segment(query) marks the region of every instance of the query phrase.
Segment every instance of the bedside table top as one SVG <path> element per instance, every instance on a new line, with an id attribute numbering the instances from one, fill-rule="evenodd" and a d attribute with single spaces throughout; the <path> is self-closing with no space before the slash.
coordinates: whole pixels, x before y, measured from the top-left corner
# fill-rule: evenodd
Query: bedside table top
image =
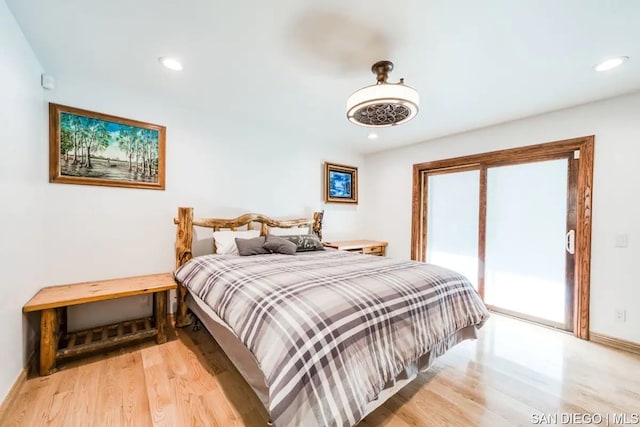
<path id="1" fill-rule="evenodd" d="M 323 242 L 323 245 L 329 247 L 341 250 L 350 250 L 378 246 L 382 246 L 387 247 L 388 243 L 383 241 L 367 240 L 344 240 L 346 241 L 341 241 Z"/>

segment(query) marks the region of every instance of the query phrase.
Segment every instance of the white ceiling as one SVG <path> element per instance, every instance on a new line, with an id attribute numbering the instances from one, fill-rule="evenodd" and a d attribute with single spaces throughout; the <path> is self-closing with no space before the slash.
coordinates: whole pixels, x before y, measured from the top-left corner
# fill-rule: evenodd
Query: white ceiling
<path id="1" fill-rule="evenodd" d="M 293 138 L 301 143 L 343 145 L 365 153 L 396 147 L 629 92 L 640 89 L 640 0 L 466 0 L 326 1 L 276 0 L 271 1 L 159 0 L 6 0 L 47 72 L 56 76 L 94 80 L 156 95 L 160 93 L 170 102 L 211 115 L 218 124 L 231 123 L 247 138 Z M 379 140 L 367 140 L 369 129 L 352 125 L 345 117 L 345 101 L 354 90 L 376 82 L 369 66 L 379 59 L 390 59 L 397 65 L 389 80 L 403 78 L 421 94 L 421 110 L 415 120 L 397 127 L 379 130 Z M 632 58 L 621 68 L 605 73 L 595 73 L 591 67 L 604 57 L 626 54 Z M 157 65 L 158 56 L 180 57 L 185 69 L 176 74 Z M 251 125 L 238 127 L 240 121 Z"/>

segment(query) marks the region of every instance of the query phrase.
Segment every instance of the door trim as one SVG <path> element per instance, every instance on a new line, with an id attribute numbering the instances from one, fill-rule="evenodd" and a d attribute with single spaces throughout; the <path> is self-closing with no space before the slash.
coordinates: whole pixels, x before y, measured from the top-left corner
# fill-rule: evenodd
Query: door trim
<path id="1" fill-rule="evenodd" d="M 591 254 L 592 205 L 594 152 L 595 136 L 582 137 L 534 145 L 465 156 L 416 164 L 413 165 L 413 183 L 411 249 L 411 259 L 425 261 L 426 249 L 425 231 L 421 222 L 425 213 L 425 193 L 424 176 L 433 173 L 458 170 L 465 167 L 485 168 L 491 166 L 557 159 L 572 151 L 580 150 L 577 175 L 577 205 L 576 248 L 574 272 L 575 276 L 574 334 L 580 338 L 589 340 L 589 318 Z"/>
<path id="2" fill-rule="evenodd" d="M 571 153 L 568 160 L 567 177 L 568 186 L 567 199 L 567 221 L 566 228 L 569 234 L 573 229 L 573 255 L 569 251 L 565 251 L 566 263 L 569 268 L 566 269 L 565 281 L 575 283 L 576 287 L 572 293 L 567 290 L 564 297 L 572 303 L 569 305 L 575 309 L 570 310 L 565 306 L 565 311 L 566 327 L 577 326 L 575 319 L 578 312 L 576 309 L 577 304 L 578 284 L 576 277 L 576 268 L 578 255 L 577 244 L 578 213 L 577 209 L 578 207 L 579 192 L 577 186 L 579 169 L 581 162 L 576 163 L 574 153 Z"/>
<path id="3" fill-rule="evenodd" d="M 480 169 L 480 174 L 479 179 L 480 183 L 479 188 L 479 213 L 478 248 L 478 292 L 483 301 L 485 297 L 485 270 L 486 248 L 486 227 L 487 205 L 487 166 L 483 165 Z"/>

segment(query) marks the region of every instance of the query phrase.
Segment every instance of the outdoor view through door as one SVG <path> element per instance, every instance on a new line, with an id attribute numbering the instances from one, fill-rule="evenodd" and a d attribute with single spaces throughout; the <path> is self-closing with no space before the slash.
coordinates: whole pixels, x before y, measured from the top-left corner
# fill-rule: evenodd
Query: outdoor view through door
<path id="1" fill-rule="evenodd" d="M 571 140 L 414 165 L 414 197 L 412 245 L 412 258 L 454 269 L 468 277 L 490 309 L 570 331 L 583 338 L 588 338 L 588 279 L 590 251 L 590 202 L 592 175 L 593 136 Z"/>

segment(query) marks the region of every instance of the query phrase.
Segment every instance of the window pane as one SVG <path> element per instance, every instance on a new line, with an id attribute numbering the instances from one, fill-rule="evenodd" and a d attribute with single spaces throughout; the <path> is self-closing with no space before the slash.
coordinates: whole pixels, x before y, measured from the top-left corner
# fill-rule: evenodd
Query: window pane
<path id="1" fill-rule="evenodd" d="M 427 262 L 443 266 L 464 274 L 473 284 L 477 289 L 478 257 L 479 187 L 479 170 L 433 175 L 428 177 Z"/>
<path id="2" fill-rule="evenodd" d="M 567 214 L 567 159 L 491 168 L 487 170 L 487 212 L 485 278 L 485 300 L 487 304 L 560 323 L 565 323 L 565 241 Z"/>

